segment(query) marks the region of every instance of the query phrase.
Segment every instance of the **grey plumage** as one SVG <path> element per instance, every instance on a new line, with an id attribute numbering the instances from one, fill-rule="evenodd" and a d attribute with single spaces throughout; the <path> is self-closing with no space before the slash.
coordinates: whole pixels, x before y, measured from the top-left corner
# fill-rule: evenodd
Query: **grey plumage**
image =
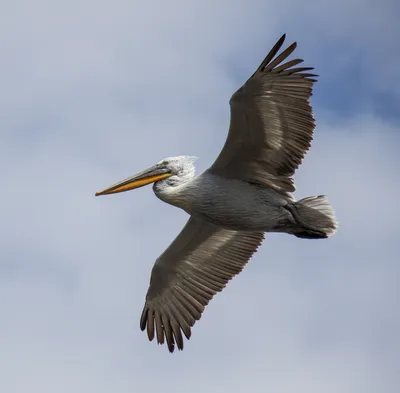
<path id="1" fill-rule="evenodd" d="M 192 217 L 172 244 L 157 260 L 152 270 L 150 284 L 140 323 L 141 329 L 147 328 L 148 338 L 152 340 L 156 329 L 158 343 L 164 343 L 164 336 L 169 349 L 172 353 L 175 342 L 179 349 L 183 349 L 182 331 L 188 340 L 191 335 L 191 328 L 200 317 L 205 307 L 216 293 L 222 290 L 230 279 L 241 271 L 264 238 L 263 232 L 244 232 L 222 229 L 208 222 Z"/>
<path id="2" fill-rule="evenodd" d="M 220 154 L 212 166 L 200 176 L 195 178 L 193 157 L 182 156 L 166 158 L 151 168 L 104 190 L 96 195 L 120 192 L 139 187 L 154 182 L 153 190 L 159 199 L 185 210 L 191 216 L 185 227 L 163 254 L 155 262 L 151 275 L 150 284 L 140 322 L 141 330 L 147 330 L 149 340 L 156 338 L 159 344 L 166 342 L 170 353 L 176 348 L 183 349 L 183 335 L 189 340 L 192 326 L 199 320 L 205 307 L 216 293 L 222 290 L 231 278 L 240 272 L 263 241 L 265 232 L 284 232 L 301 238 L 316 239 L 326 238 L 335 233 L 338 225 L 332 208 L 326 196 L 307 197 L 297 202 L 291 193 L 296 189 L 292 177 L 310 146 L 314 131 L 314 119 L 309 101 L 316 75 L 308 72 L 312 67 L 295 67 L 303 61 L 297 58 L 283 63 L 296 47 L 295 42 L 277 56 L 284 40 L 282 36 L 252 76 L 231 98 L 231 119 L 228 137 Z"/>
<path id="3" fill-rule="evenodd" d="M 271 61 L 284 42 L 285 35 L 283 35 L 248 81 L 234 93 L 230 101 L 231 111 L 231 121 L 228 136 L 224 147 L 210 170 L 221 175 L 273 188 L 284 193 L 296 191 L 291 177 L 301 162 L 312 141 L 315 125 L 309 100 L 312 93 L 312 85 L 317 75 L 304 72 L 314 69 L 310 67 L 290 68 L 304 61 L 299 58 L 280 65 L 296 48 L 296 43 L 292 44 L 273 61 Z"/>

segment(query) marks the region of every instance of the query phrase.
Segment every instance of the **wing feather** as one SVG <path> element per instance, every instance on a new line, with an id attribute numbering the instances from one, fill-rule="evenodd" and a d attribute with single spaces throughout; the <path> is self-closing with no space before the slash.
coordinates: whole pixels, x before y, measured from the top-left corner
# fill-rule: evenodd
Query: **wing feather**
<path id="1" fill-rule="evenodd" d="M 295 67 L 304 60 L 295 59 L 284 62 L 296 48 L 296 43 L 292 44 L 286 49 L 277 55 L 285 39 L 284 34 L 274 46 L 255 72 L 244 85 L 233 94 L 230 101 L 231 109 L 231 121 L 228 136 L 224 146 L 219 156 L 209 170 L 218 174 L 273 188 L 288 195 L 296 189 L 292 177 L 311 145 L 315 126 L 312 110 L 309 100 L 312 94 L 313 84 L 316 80 L 317 75 L 309 72 L 314 67 Z"/>
<path id="2" fill-rule="evenodd" d="M 157 259 L 151 274 L 150 284 L 140 322 L 141 330 L 146 330 L 150 341 L 156 336 L 158 344 L 162 344 L 166 341 L 169 351 L 173 352 L 176 347 L 182 351 L 184 345 L 182 332 L 188 340 L 191 335 L 191 329 L 196 321 L 200 319 L 203 311 L 211 299 L 226 286 L 229 280 L 242 270 L 264 239 L 264 234 L 260 232 L 242 232 L 222 229 L 198 219 L 191 217 L 181 232 L 165 252 Z"/>

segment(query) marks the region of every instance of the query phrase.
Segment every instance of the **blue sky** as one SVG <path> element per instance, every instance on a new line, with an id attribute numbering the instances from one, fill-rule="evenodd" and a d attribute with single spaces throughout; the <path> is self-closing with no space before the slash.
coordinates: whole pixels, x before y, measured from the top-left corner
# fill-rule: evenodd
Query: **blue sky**
<path id="1" fill-rule="evenodd" d="M 400 372 L 400 344 L 398 236 L 399 198 L 398 170 L 400 75 L 398 2 L 346 1 L 295 2 L 291 1 L 215 1 L 187 2 L 85 1 L 53 2 L 41 0 L 8 2 L 0 16 L 1 81 L 0 164 L 2 191 L 0 213 L 0 391 L 11 392 L 188 392 L 217 392 L 270 391 L 288 393 L 311 393 L 396 392 Z M 170 355 L 165 348 L 149 342 L 138 326 L 152 264 L 178 233 L 187 218 L 186 214 L 159 201 L 149 188 L 97 199 L 93 193 L 170 155 L 197 155 L 199 172 L 211 165 L 224 142 L 228 129 L 230 95 L 246 80 L 282 33 L 287 32 L 287 44 L 298 41 L 297 54 L 320 75 L 312 100 L 318 125 L 313 146 L 296 176 L 297 198 L 322 193 L 328 194 L 340 220 L 340 231 L 328 241 L 307 241 L 276 234 L 270 235 L 244 272 L 212 301 L 183 352 Z"/>

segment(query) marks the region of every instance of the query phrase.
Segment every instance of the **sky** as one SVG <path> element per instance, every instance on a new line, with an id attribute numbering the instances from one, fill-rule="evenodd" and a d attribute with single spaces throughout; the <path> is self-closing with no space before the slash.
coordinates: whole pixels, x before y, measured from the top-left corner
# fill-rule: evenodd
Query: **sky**
<path id="1" fill-rule="evenodd" d="M 0 177 L 2 186 L 0 212 L 0 391 L 9 393 L 120 392 L 213 392 L 348 393 L 397 392 L 400 376 L 400 326 L 399 201 L 400 53 L 398 49 L 400 5 L 396 0 L 377 2 L 369 0 L 276 1 L 270 0 L 134 1 L 116 0 L 24 1 L 4 2 L 0 16 L 0 137 Z M 287 33 L 287 45 L 297 40 L 296 54 L 321 75 L 311 98 L 317 124 L 314 142 L 296 176 L 296 198 L 327 193 L 341 224 L 338 233 L 328 240 L 311 241 L 280 234 L 270 234 L 244 271 L 211 301 L 182 352 L 168 353 L 167 348 L 148 341 L 138 327 L 152 265 L 178 233 L 188 218 L 184 212 L 155 199 L 151 187 L 95 199 L 94 193 L 169 156 L 194 155 L 198 157 L 198 173 L 210 166 L 225 142 L 229 121 L 229 97 L 251 74 L 282 33 Z"/>

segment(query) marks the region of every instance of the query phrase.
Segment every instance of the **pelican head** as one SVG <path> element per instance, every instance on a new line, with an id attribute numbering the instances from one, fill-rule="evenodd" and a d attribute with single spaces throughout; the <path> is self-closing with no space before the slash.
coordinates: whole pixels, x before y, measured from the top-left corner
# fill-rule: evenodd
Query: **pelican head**
<path id="1" fill-rule="evenodd" d="M 149 184 L 154 183 L 154 192 L 160 191 L 166 187 L 175 187 L 188 182 L 194 177 L 195 171 L 194 161 L 196 160 L 196 157 L 190 156 L 178 156 L 176 157 L 169 157 L 162 160 L 153 166 L 135 175 L 117 183 L 95 194 L 96 196 L 117 193 L 139 188 Z"/>

